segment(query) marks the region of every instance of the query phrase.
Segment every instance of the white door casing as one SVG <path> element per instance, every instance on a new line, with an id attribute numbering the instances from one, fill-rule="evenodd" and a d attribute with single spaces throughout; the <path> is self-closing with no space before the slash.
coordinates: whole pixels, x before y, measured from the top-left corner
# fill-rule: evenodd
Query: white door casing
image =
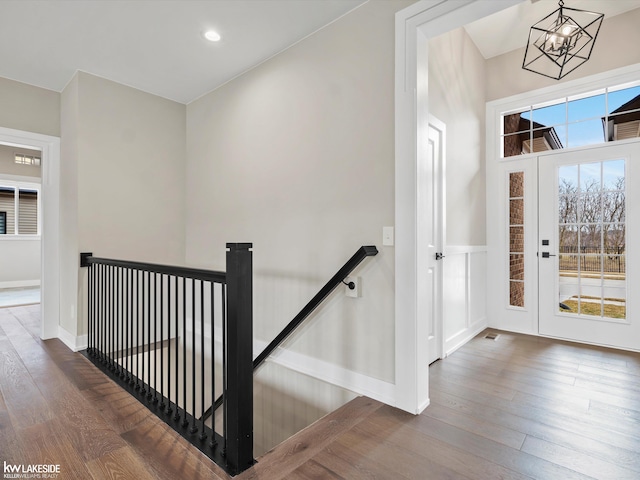
<path id="1" fill-rule="evenodd" d="M 41 203 L 42 207 L 41 275 L 41 339 L 57 338 L 60 313 L 60 246 L 59 215 L 60 207 L 59 194 L 60 148 L 60 138 L 46 135 L 0 127 L 0 142 L 7 145 L 39 149 L 42 153 L 42 169 L 41 188 L 42 196 Z"/>
<path id="2" fill-rule="evenodd" d="M 396 236 L 395 281 L 395 406 L 411 413 L 419 413 L 429 405 L 427 360 L 428 354 L 428 336 L 424 303 L 419 302 L 420 295 L 425 291 L 427 271 L 424 262 L 422 225 L 426 220 L 419 207 L 418 194 L 417 172 L 421 150 L 416 146 L 425 144 L 428 133 L 428 64 L 427 43 L 428 39 L 517 4 L 524 0 L 506 0 L 498 2 L 475 0 L 422 0 L 396 13 L 395 94 L 395 226 Z"/>

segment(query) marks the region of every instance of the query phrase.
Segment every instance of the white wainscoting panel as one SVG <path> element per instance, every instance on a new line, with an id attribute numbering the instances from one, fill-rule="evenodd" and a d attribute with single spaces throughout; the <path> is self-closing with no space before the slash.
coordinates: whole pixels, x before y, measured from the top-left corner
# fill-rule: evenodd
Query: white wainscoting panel
<path id="1" fill-rule="evenodd" d="M 446 255 L 443 265 L 443 304 L 444 356 L 448 355 L 470 340 L 487 326 L 486 310 L 486 287 L 487 251 L 486 246 L 446 246 L 445 251 Z"/>

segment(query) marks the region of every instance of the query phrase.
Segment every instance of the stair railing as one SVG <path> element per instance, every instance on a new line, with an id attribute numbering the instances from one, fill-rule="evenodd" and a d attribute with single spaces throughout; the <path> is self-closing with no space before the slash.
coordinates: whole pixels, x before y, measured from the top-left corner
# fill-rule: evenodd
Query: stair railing
<path id="1" fill-rule="evenodd" d="M 232 475 L 242 472 L 253 464 L 252 267 L 252 245 L 248 243 L 229 243 L 227 247 L 225 272 L 98 258 L 89 253 L 81 253 L 81 267 L 88 267 L 88 348 L 83 352 L 89 360 L 176 431 Z M 220 391 L 228 400 L 223 411 L 222 432 L 217 432 L 214 418 L 209 423 L 202 413 Z M 214 324 L 222 325 L 222 352 L 215 349 Z M 216 383 L 216 358 L 222 359 L 222 382 Z M 210 335 L 209 341 L 205 342 L 207 327 Z"/>
<path id="2" fill-rule="evenodd" d="M 358 265 L 368 257 L 377 255 L 379 250 L 374 246 L 362 246 L 356 252 L 303 308 L 262 351 L 253 361 L 253 371 L 255 371 L 304 321 L 329 295 L 334 289 L 341 285 L 344 281 Z M 225 398 L 224 394 L 219 396 L 213 404 L 204 413 L 200 420 L 205 420 L 212 416 L 215 411 L 223 404 Z"/>

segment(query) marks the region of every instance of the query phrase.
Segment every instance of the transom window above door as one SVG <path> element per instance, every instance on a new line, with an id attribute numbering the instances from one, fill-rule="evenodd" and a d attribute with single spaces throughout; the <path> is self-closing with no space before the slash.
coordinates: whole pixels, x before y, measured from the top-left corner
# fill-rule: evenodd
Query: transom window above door
<path id="1" fill-rule="evenodd" d="M 502 114 L 501 129 L 501 159 L 519 155 L 591 145 L 640 137 L 640 81 L 632 83 L 604 88 L 584 94 L 566 97 L 542 104 L 528 106 L 520 109 Z"/>

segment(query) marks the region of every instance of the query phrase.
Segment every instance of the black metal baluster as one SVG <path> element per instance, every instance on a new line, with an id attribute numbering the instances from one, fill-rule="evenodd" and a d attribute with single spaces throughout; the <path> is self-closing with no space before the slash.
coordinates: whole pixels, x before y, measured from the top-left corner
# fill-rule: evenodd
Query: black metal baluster
<path id="1" fill-rule="evenodd" d="M 151 304 L 151 272 L 147 271 L 147 314 L 147 383 L 146 381 L 147 389 L 147 400 L 151 399 L 152 395 L 151 390 Z"/>
<path id="2" fill-rule="evenodd" d="M 133 282 L 134 278 L 133 276 L 134 270 L 130 268 L 128 271 L 128 279 L 129 303 L 128 346 L 129 346 L 127 363 L 128 367 L 128 375 L 127 380 L 131 386 L 133 383 L 134 338 L 133 332 L 134 318 L 134 307 Z"/>
<path id="3" fill-rule="evenodd" d="M 125 372 L 125 367 L 124 363 L 125 359 L 124 338 L 125 316 L 125 301 L 124 272 L 123 268 L 120 268 L 120 286 L 119 290 L 120 300 L 120 335 L 119 354 L 120 358 L 119 367 L 119 375 L 121 379 L 124 378 Z"/>
<path id="4" fill-rule="evenodd" d="M 215 437 L 215 413 L 213 410 L 213 403 L 216 399 L 215 392 L 215 362 L 214 329 L 215 307 L 215 284 L 213 281 L 209 283 L 211 288 L 210 295 L 210 348 L 211 361 L 210 364 L 211 388 L 211 406 L 212 410 L 211 421 L 211 428 L 212 432 L 210 444 L 210 448 L 216 446 Z M 203 411 L 203 421 L 205 416 Z M 204 431 L 204 424 L 203 429 Z"/>
<path id="5" fill-rule="evenodd" d="M 186 277 L 183 277 L 183 417 L 182 426 L 184 427 L 188 426 L 187 411 L 187 403 L 186 390 L 187 386 L 186 365 L 186 297 Z"/>
<path id="6" fill-rule="evenodd" d="M 163 325 L 164 321 L 164 274 L 161 273 L 160 276 L 160 408 L 164 409 L 165 405 L 164 400 L 164 331 Z"/>
<path id="7" fill-rule="evenodd" d="M 226 326 L 227 322 L 226 305 L 226 284 L 222 284 L 222 319 L 222 339 L 221 343 L 222 347 L 222 374 L 223 376 L 222 381 L 222 385 L 223 393 L 224 395 L 225 387 L 226 363 Z M 227 421 L 226 414 L 223 414 L 223 438 L 226 439 L 227 437 Z M 215 410 L 212 413 L 212 422 L 215 422 L 215 417 L 214 419 Z"/>
<path id="8" fill-rule="evenodd" d="M 158 344 L 157 333 L 158 329 L 157 326 L 158 314 L 157 310 L 158 308 L 157 301 L 158 297 L 157 292 L 157 282 L 158 274 L 154 272 L 153 277 L 153 294 L 152 301 L 154 309 L 153 318 L 153 331 L 154 345 L 153 380 L 154 384 L 153 395 L 153 402 L 155 405 L 158 401 L 157 394 L 158 391 L 157 380 L 158 363 L 157 361 L 158 353 Z"/>
<path id="9" fill-rule="evenodd" d="M 140 348 L 141 347 L 140 338 L 141 323 L 140 318 L 140 307 L 141 309 L 140 300 L 141 296 L 140 289 L 140 281 L 141 271 L 137 270 L 135 277 L 136 299 L 135 305 L 136 307 L 135 335 L 136 339 L 136 350 L 135 348 L 136 356 L 136 370 L 135 379 L 136 385 L 135 389 L 138 390 L 140 389 L 140 366 L 141 361 Z"/>
<path id="10" fill-rule="evenodd" d="M 102 266 L 103 274 L 102 272 L 103 277 L 102 288 L 103 292 L 102 299 L 102 309 L 103 313 L 102 324 L 102 349 L 101 360 L 103 364 L 107 361 L 106 353 L 107 347 L 106 337 L 107 329 L 107 270 L 106 266 Z"/>
<path id="11" fill-rule="evenodd" d="M 179 388 L 180 384 L 179 379 L 179 345 L 178 341 L 179 321 L 179 277 L 176 276 L 174 284 L 175 306 L 175 332 L 176 336 L 175 345 L 175 378 L 175 410 L 173 420 L 178 421 L 180 417 L 179 404 Z"/>
<path id="12" fill-rule="evenodd" d="M 109 265 L 108 272 L 108 291 L 109 301 L 108 320 L 109 324 L 108 331 L 108 356 L 109 370 L 113 371 L 113 320 L 114 320 L 113 316 L 114 311 L 113 300 L 113 267 Z"/>
<path id="13" fill-rule="evenodd" d="M 144 396 L 144 302 L 142 301 L 144 294 L 144 271 L 140 270 L 138 277 L 138 325 L 136 325 L 136 343 L 137 347 L 136 351 L 138 358 L 138 367 L 136 370 L 136 390 L 139 390 Z M 140 352 L 140 347 L 142 347 L 142 352 Z M 142 335 L 142 341 L 139 340 Z"/>
<path id="14" fill-rule="evenodd" d="M 88 327 L 87 336 L 87 353 L 91 356 L 92 348 L 92 324 L 93 320 L 92 309 L 92 269 L 90 264 L 87 273 L 88 284 L 87 289 L 88 302 L 87 315 L 87 323 Z"/>
<path id="15" fill-rule="evenodd" d="M 141 386 L 140 393 L 144 396 L 146 392 L 146 388 L 144 380 L 145 378 L 145 324 L 146 312 L 145 308 L 146 304 L 145 299 L 146 293 L 146 283 L 147 276 L 143 270 L 142 272 L 142 295 L 141 299 L 142 307 L 142 316 L 141 320 L 142 324 L 142 367 Z"/>
<path id="16" fill-rule="evenodd" d="M 193 278 L 191 282 L 192 286 L 191 321 L 192 325 L 192 369 L 191 373 L 192 383 L 192 415 L 194 420 L 189 433 L 194 433 L 198 431 L 198 428 L 196 424 L 196 367 L 197 364 L 196 359 L 196 341 L 195 337 L 196 321 L 196 280 Z"/>
<path id="17" fill-rule="evenodd" d="M 119 359 L 120 351 L 120 347 L 118 344 L 120 332 L 120 311 L 121 307 L 120 290 L 120 268 L 115 266 L 114 271 L 115 281 L 114 279 L 115 287 L 114 291 L 115 301 L 115 308 L 114 321 L 115 325 L 114 346 L 114 364 L 116 375 L 118 375 L 120 371 Z"/>
<path id="18" fill-rule="evenodd" d="M 149 379 L 149 368 L 151 368 L 149 361 L 151 357 L 149 350 L 151 346 L 148 340 L 149 334 L 151 311 L 149 303 L 149 298 L 151 295 L 151 279 L 149 276 L 149 272 L 147 270 L 146 275 L 143 275 L 143 289 L 142 296 L 143 306 L 145 313 L 142 317 L 142 393 L 144 396 L 147 392 L 147 387 L 150 388 Z M 147 349 L 147 359 L 144 358 L 145 345 Z M 145 337 L 145 325 L 147 333 Z M 147 380 L 145 383 L 145 371 Z"/>
<path id="19" fill-rule="evenodd" d="M 168 341 L 167 346 L 168 344 L 167 381 L 167 401 L 166 414 L 169 415 L 172 413 L 171 400 L 171 332 L 171 327 L 172 323 L 171 320 L 172 316 L 171 303 L 171 281 L 172 277 L 170 274 L 167 278 L 167 318 L 168 334 L 167 332 Z"/>
<path id="20" fill-rule="evenodd" d="M 207 436 L 204 423 L 205 401 L 205 345 L 204 338 L 205 340 L 204 317 L 204 280 L 200 280 L 200 296 L 201 294 L 200 309 L 201 331 L 200 333 L 201 339 L 201 381 L 200 385 L 201 395 L 201 418 L 202 422 L 201 429 L 200 440 L 204 440 Z M 212 328 L 210 333 L 213 334 Z"/>
<path id="21" fill-rule="evenodd" d="M 124 380 L 128 383 L 130 378 L 129 363 L 130 356 L 129 355 L 129 333 L 130 311 L 129 279 L 130 275 L 130 269 L 127 268 L 123 271 L 124 275 L 125 314 L 124 331 L 124 353 L 123 364 L 125 373 L 124 376 Z"/>

